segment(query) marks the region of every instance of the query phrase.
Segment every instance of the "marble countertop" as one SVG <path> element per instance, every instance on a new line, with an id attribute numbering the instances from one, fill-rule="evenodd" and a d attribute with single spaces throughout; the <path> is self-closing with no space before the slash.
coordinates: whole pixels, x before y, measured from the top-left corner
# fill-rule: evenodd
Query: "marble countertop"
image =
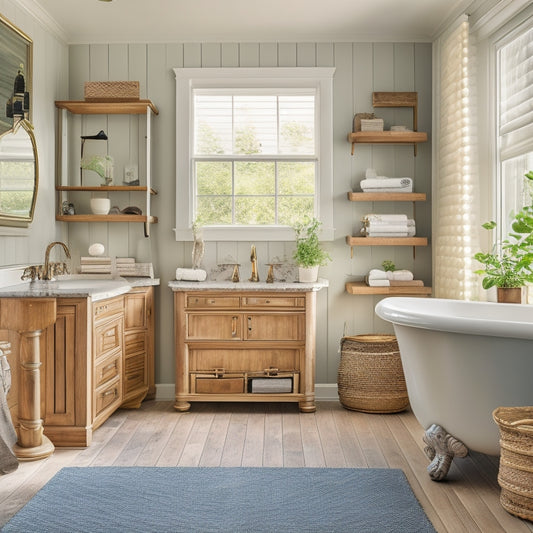
<path id="1" fill-rule="evenodd" d="M 89 277 L 81 275 L 73 275 L 71 276 L 62 276 L 56 280 L 46 281 L 39 280 L 22 282 L 17 284 L 0 288 L 0 298 L 17 297 L 31 298 L 48 297 L 90 297 L 94 302 L 127 293 L 133 287 L 160 285 L 159 279 L 137 277 L 133 278 Z"/>
<path id="2" fill-rule="evenodd" d="M 205 281 L 201 282 L 191 281 L 169 281 L 168 286 L 174 291 L 202 291 L 215 290 L 238 291 L 258 291 L 281 292 L 302 292 L 317 291 L 329 286 L 328 280 L 319 278 L 317 282 L 310 283 L 290 282 L 276 282 L 272 283 L 243 281 L 234 283 L 230 281 Z"/>

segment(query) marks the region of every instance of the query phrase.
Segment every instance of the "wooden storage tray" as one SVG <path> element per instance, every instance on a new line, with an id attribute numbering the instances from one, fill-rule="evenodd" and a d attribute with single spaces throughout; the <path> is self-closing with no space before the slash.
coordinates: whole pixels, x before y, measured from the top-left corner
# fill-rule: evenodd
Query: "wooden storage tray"
<path id="1" fill-rule="evenodd" d="M 84 97 L 87 102 L 106 102 L 129 101 L 135 101 L 139 100 L 140 94 L 140 85 L 139 81 L 98 81 L 94 82 L 85 82 L 84 87 Z"/>

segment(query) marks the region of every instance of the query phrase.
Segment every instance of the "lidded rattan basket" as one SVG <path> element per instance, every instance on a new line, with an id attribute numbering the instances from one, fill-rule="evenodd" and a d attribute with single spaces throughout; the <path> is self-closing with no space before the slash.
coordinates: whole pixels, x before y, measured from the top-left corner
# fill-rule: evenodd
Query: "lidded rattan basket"
<path id="1" fill-rule="evenodd" d="M 341 404 L 348 409 L 372 413 L 392 413 L 404 411 L 410 405 L 396 336 L 383 334 L 367 334 L 361 335 L 344 337 L 341 341 L 341 356 L 338 371 L 338 393 Z"/>
<path id="2" fill-rule="evenodd" d="M 533 407 L 499 407 L 493 411 L 493 418 L 500 428 L 500 447 L 501 449 L 498 482 L 501 488 L 500 501 L 505 510 L 514 515 L 533 522 Z"/>

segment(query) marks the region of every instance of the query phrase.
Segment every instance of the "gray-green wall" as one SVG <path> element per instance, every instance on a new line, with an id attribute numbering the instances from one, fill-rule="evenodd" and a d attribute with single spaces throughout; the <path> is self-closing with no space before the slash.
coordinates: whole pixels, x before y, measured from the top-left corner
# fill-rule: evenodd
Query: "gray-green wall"
<path id="1" fill-rule="evenodd" d="M 151 239 L 144 239 L 140 224 L 65 224 L 62 230 L 76 256 L 85 255 L 88 243 L 103 242 L 111 255 L 133 255 L 140 261 L 152 261 L 161 284 L 156 293 L 156 383 L 169 384 L 174 382 L 174 359 L 171 291 L 166 287 L 178 266 L 190 266 L 191 243 L 176 242 L 172 229 L 175 225 L 175 84 L 172 69 L 178 67 L 334 66 L 334 214 L 335 240 L 325 244 L 334 261 L 321 269 L 321 275 L 330 281 L 329 289 L 320 292 L 318 298 L 316 383 L 336 383 L 340 340 L 345 332 L 350 335 L 374 332 L 390 332 L 392 328 L 374 315 L 374 307 L 380 297 L 348 295 L 344 289 L 345 282 L 363 277 L 370 268 L 379 267 L 384 259 L 392 259 L 399 268 L 413 269 L 416 277 L 431 285 L 431 248 L 417 248 L 414 260 L 412 247 L 355 247 L 353 259 L 344 237 L 359 230 L 361 216 L 371 212 L 413 212 L 411 203 L 391 204 L 350 203 L 345 194 L 356 187 L 367 167 L 375 168 L 381 175 L 414 177 L 415 191 L 428 193 L 428 202 L 416 204 L 417 235 L 430 237 L 431 207 L 431 142 L 419 146 L 416 159 L 411 146 L 355 145 L 355 155 L 351 156 L 346 134 L 351 131 L 354 112 L 372 112 L 371 95 L 372 91 L 417 91 L 419 96 L 419 130 L 431 133 L 431 43 L 359 43 L 222 43 L 74 45 L 69 47 L 69 99 L 83 99 L 83 82 L 90 80 L 140 80 L 142 98 L 151 98 L 161 113 L 153 120 L 153 183 L 159 194 L 153 198 L 152 211 L 160 220 L 153 226 Z M 209 269 L 231 255 L 243 264 L 242 276 L 247 276 L 250 242 L 207 242 L 204 262 Z M 110 122 L 93 122 L 91 131 L 101 125 L 110 129 L 109 153 L 125 160 L 136 143 L 125 132 L 131 120 L 123 117 L 123 122 L 113 118 Z M 256 242 L 262 279 L 266 277 L 265 263 L 274 256 L 291 258 L 293 243 Z M 375 111 L 390 124 L 411 124 L 411 110 L 381 109 Z M 120 181 L 123 169 L 117 167 L 116 178 Z"/>

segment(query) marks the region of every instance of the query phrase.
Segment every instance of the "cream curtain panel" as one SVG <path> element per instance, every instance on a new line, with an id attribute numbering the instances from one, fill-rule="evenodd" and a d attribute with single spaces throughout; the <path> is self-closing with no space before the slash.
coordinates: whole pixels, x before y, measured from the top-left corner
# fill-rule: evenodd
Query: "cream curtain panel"
<path id="1" fill-rule="evenodd" d="M 480 223 L 478 212 L 478 180 L 475 160 L 475 93 L 473 79 L 473 50 L 469 42 L 469 22 L 464 19 L 458 22 L 437 40 L 435 48 L 435 99 L 437 111 L 434 117 L 436 138 L 434 157 L 433 205 L 434 209 L 433 222 L 434 297 L 468 300 L 478 299 L 479 277 L 473 273 L 476 268 L 473 256 L 479 249 L 478 236 Z"/>

